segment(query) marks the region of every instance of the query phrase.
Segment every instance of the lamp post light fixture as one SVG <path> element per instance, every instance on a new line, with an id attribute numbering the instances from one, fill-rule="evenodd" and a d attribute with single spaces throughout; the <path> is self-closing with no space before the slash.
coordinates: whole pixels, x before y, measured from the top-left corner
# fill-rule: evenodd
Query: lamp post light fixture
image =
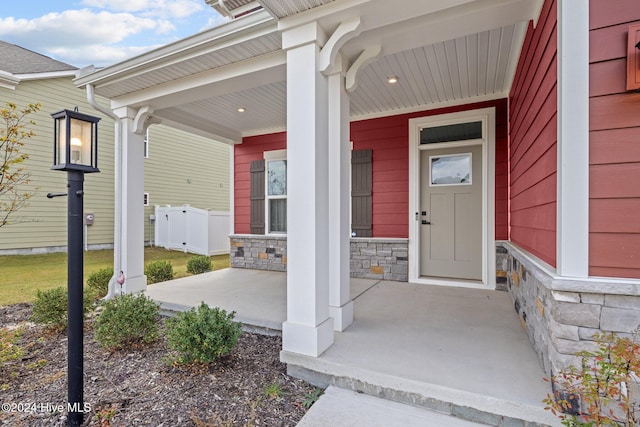
<path id="1" fill-rule="evenodd" d="M 83 422 L 84 414 L 88 408 L 83 401 L 83 327 L 84 316 L 83 303 L 83 219 L 84 173 L 100 172 L 97 166 L 98 155 L 97 148 L 99 118 L 77 112 L 77 106 L 75 111 L 63 110 L 51 115 L 54 120 L 54 159 L 52 170 L 67 171 L 67 194 L 48 194 L 47 197 L 68 196 L 68 394 L 68 426 L 80 426 Z"/>

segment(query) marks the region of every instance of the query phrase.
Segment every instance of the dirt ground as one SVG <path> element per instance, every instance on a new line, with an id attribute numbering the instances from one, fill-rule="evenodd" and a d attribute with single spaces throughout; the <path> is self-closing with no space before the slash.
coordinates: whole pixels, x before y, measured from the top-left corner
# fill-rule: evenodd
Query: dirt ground
<path id="1" fill-rule="evenodd" d="M 286 366 L 279 361 L 281 338 L 245 333 L 241 336 L 238 346 L 232 354 L 212 364 L 183 367 L 172 364 L 169 358 L 166 342 L 163 336 L 155 343 L 149 346 L 111 353 L 101 348 L 93 338 L 92 321 L 85 321 L 84 367 L 84 399 L 87 409 L 84 426 L 206 426 L 295 426 L 305 413 L 305 408 L 320 391 L 303 381 L 286 376 Z M 42 327 L 27 323 L 33 313 L 29 304 L 0 307 L 0 327 L 23 324 L 23 332 L 18 343 L 25 353 L 18 359 L 0 365 L 0 426 L 66 426 L 67 379 L 66 368 L 67 341 L 66 335 L 47 333 Z"/>

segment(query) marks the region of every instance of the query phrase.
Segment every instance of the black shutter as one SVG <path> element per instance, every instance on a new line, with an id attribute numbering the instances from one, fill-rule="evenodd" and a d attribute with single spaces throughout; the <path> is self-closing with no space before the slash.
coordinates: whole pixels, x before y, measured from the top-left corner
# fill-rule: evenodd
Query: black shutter
<path id="1" fill-rule="evenodd" d="M 372 150 L 353 150 L 351 159 L 352 169 L 352 232 L 354 232 L 356 237 L 372 237 Z"/>
<path id="2" fill-rule="evenodd" d="M 265 160 L 255 160 L 250 163 L 250 234 L 265 234 Z"/>

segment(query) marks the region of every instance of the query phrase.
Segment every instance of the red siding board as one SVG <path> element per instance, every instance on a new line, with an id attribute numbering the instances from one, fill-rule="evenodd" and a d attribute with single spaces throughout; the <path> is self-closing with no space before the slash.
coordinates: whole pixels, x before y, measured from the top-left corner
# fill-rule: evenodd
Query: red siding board
<path id="1" fill-rule="evenodd" d="M 637 219 L 637 213 L 640 208 L 640 188 L 637 184 L 640 166 L 640 93 L 626 92 L 628 35 L 630 24 L 637 24 L 640 19 L 640 11 L 637 0 L 619 0 L 615 2 L 599 0 L 590 0 L 590 47 L 590 194 L 590 275 L 640 278 L 640 223 Z"/>
<path id="2" fill-rule="evenodd" d="M 557 184 L 556 173 L 546 178 L 527 190 L 527 191 L 515 196 L 511 195 L 510 205 L 512 214 L 516 211 L 530 207 L 549 203 L 553 203 L 557 200 L 556 195 Z"/>
<path id="3" fill-rule="evenodd" d="M 608 96 L 595 97 L 590 99 L 590 130 L 613 129 L 631 127 L 640 127 L 640 93 L 626 93 L 622 94 L 615 94 Z"/>
<path id="4" fill-rule="evenodd" d="M 610 61 L 591 64 L 589 70 L 589 91 L 591 97 L 622 93 L 626 92 L 626 83 L 627 63 L 626 58 L 623 58 Z"/>
<path id="5" fill-rule="evenodd" d="M 594 131 L 590 132 L 590 162 L 592 165 L 603 164 L 626 163 L 640 163 L 640 129 L 635 128 L 630 128 L 610 130 Z"/>
<path id="6" fill-rule="evenodd" d="M 627 22 L 640 20 L 640 8 L 638 8 L 638 0 L 589 0 L 590 21 L 589 25 L 590 29 L 600 28 Z"/>
<path id="7" fill-rule="evenodd" d="M 523 141 L 520 145 L 520 150 L 512 149 L 511 170 L 511 178 L 512 182 L 518 179 L 525 172 L 532 167 L 534 163 L 550 149 L 556 149 L 557 141 L 557 114 L 554 112 L 549 120 L 545 122 L 546 117 L 540 117 L 535 126 L 529 134 L 523 136 Z"/>
<path id="8" fill-rule="evenodd" d="M 626 163 L 622 164 L 594 165 L 590 167 L 590 195 L 591 199 L 639 198 L 640 198 L 640 185 L 638 185 L 638 179 L 640 176 L 640 165 L 637 163 Z"/>
<path id="9" fill-rule="evenodd" d="M 592 199 L 590 205 L 590 231 L 593 233 L 633 233 L 640 234 L 640 221 L 637 216 L 640 211 L 640 198 L 631 198 L 629 199 Z"/>
<path id="10" fill-rule="evenodd" d="M 590 276 L 612 277 L 629 278 L 640 278 L 640 271 L 637 269 L 632 269 L 599 267 L 595 267 L 591 266 L 589 270 Z"/>
<path id="11" fill-rule="evenodd" d="M 518 243 L 519 246 L 545 262 L 553 266 L 555 265 L 556 255 L 556 231 L 539 230 L 522 227 L 518 227 L 511 225 L 511 240 L 515 242 L 527 242 L 525 243 Z"/>
<path id="12" fill-rule="evenodd" d="M 628 24 L 611 27 L 592 31 L 590 33 L 589 59 L 590 63 L 594 63 L 627 57 L 627 44 Z"/>
<path id="13" fill-rule="evenodd" d="M 632 269 L 640 264 L 640 235 L 636 234 L 595 233 L 590 235 L 590 267 L 597 267 Z M 636 268 L 636 275 L 630 277 L 638 277 L 640 270 Z"/>
<path id="14" fill-rule="evenodd" d="M 557 8 L 555 0 L 546 0 L 537 28 L 529 27 L 509 98 L 509 122 L 510 135 L 509 146 L 510 188 L 509 192 L 510 240 L 553 266 L 556 258 L 556 207 L 557 191 L 556 184 L 557 154 L 556 150 L 557 130 Z"/>

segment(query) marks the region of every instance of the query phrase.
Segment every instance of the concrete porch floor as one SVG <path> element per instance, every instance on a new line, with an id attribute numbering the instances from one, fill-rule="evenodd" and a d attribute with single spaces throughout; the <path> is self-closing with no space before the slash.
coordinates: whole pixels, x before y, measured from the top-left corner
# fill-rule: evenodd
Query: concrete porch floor
<path id="1" fill-rule="evenodd" d="M 543 409 L 542 400 L 551 389 L 542 379 L 545 375 L 515 313 L 510 296 L 505 292 L 443 287 L 364 279 L 351 279 L 351 293 L 355 309 L 355 321 L 345 332 L 335 333 L 335 342 L 320 358 L 313 358 L 282 351 L 281 359 L 288 364 L 290 373 L 321 385 L 331 384 L 388 399 L 411 404 L 487 425 L 508 426 L 559 425 L 557 419 Z M 146 294 L 159 303 L 164 311 L 181 311 L 198 305 L 202 302 L 236 312 L 236 318 L 250 330 L 277 334 L 286 318 L 286 273 L 238 269 L 226 269 L 148 286 Z"/>

